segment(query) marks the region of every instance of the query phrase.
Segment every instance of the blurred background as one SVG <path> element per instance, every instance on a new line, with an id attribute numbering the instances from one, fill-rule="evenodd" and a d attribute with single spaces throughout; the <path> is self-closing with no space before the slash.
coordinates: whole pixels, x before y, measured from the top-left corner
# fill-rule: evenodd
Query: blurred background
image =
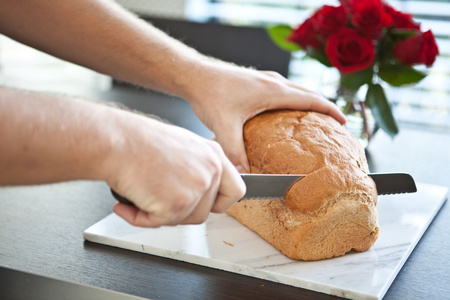
<path id="1" fill-rule="evenodd" d="M 313 11 L 324 4 L 336 5 L 339 1 L 309 0 L 158 0 L 115 0 L 120 4 L 196 48 L 200 51 L 245 65 L 250 65 L 262 69 L 275 69 L 292 80 L 315 90 L 322 91 L 328 75 L 329 70 L 314 60 L 305 58 L 301 51 L 292 55 L 273 48 L 265 33 L 265 28 L 272 25 L 285 24 L 295 27 L 308 18 Z M 387 92 L 400 126 L 435 131 L 450 131 L 450 0 L 402 0 L 387 2 L 394 7 L 404 12 L 412 14 L 417 22 L 421 22 L 422 30 L 431 29 L 436 36 L 440 53 L 428 76 L 417 85 L 399 88 L 390 87 Z M 81 90 L 107 91 L 116 84 L 111 78 L 60 60 L 15 42 L 0 34 L 0 85 L 31 89 L 53 91 L 76 94 Z M 260 55 L 261 64 L 251 60 L 257 51 Z"/>

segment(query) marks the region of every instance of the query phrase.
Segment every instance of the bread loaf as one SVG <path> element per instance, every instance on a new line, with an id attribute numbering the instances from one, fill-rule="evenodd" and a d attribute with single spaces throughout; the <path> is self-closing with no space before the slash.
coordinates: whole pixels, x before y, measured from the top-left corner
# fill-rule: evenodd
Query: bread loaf
<path id="1" fill-rule="evenodd" d="M 228 213 L 258 234 L 288 257 L 303 260 L 318 260 L 341 256 L 352 250 L 365 251 L 373 245 L 378 237 L 379 229 L 377 218 L 377 195 L 375 183 L 367 174 L 369 172 L 364 150 L 356 138 L 330 116 L 318 113 L 287 110 L 264 112 L 247 122 L 244 127 L 244 140 L 251 173 L 266 174 L 308 174 L 304 178 L 293 185 L 284 200 L 244 200 L 233 206 Z"/>

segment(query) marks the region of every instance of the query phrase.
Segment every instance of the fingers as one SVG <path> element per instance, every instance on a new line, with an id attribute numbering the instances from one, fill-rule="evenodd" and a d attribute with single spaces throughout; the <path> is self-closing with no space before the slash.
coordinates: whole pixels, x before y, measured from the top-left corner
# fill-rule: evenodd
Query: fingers
<path id="1" fill-rule="evenodd" d="M 191 214 L 187 218 L 180 222 L 180 224 L 198 224 L 204 222 L 208 216 L 210 212 L 219 213 L 223 213 L 234 205 L 238 200 L 242 198 L 245 193 L 246 189 L 245 185 L 238 172 L 229 159 L 225 155 L 221 147 L 216 143 L 214 143 L 216 152 L 221 159 L 222 165 L 220 176 L 217 176 L 216 180 L 213 180 L 209 188 L 204 194 L 202 198 Z"/>
<path id="2" fill-rule="evenodd" d="M 314 111 L 329 115 L 338 121 L 342 125 L 346 123 L 346 117 L 336 105 L 330 101 L 323 97 L 317 93 L 310 91 L 296 88 L 294 84 L 291 97 L 297 98 L 300 94 L 302 97 L 302 101 L 297 101 L 293 100 L 285 105 L 291 107 L 287 107 L 292 109 L 307 110 Z M 289 98 L 286 98 L 286 101 L 289 101 Z"/>
<path id="3" fill-rule="evenodd" d="M 310 108 L 310 110 L 315 111 L 321 112 L 329 115 L 338 121 L 342 125 L 346 124 L 347 119 L 340 109 L 330 101 L 323 98 L 323 100 L 316 101 L 311 103 Z"/>
<path id="4" fill-rule="evenodd" d="M 284 98 L 276 104 L 277 108 L 284 108 L 315 111 L 330 115 L 341 124 L 346 124 L 346 117 L 335 104 L 322 96 L 318 93 L 308 89 L 294 82 L 287 79 L 276 72 L 266 71 L 261 72 L 289 88 L 287 90 L 289 96 Z"/>
<path id="5" fill-rule="evenodd" d="M 117 202 L 114 206 L 113 211 L 119 216 L 132 225 L 140 227 L 150 227 L 154 228 L 159 227 L 168 223 L 168 220 L 165 218 L 161 218 L 161 217 L 148 212 L 146 212 L 134 206 Z"/>
<path id="6" fill-rule="evenodd" d="M 229 129 L 222 131 L 220 136 L 214 138 L 220 145 L 224 145 L 223 149 L 227 158 L 231 161 L 238 173 L 246 173 L 250 172 L 250 167 L 246 153 L 245 147 L 243 139 L 243 126 L 241 121 L 237 121 L 227 120 L 231 123 L 225 128 Z"/>
<path id="7" fill-rule="evenodd" d="M 224 155 L 223 158 L 223 170 L 219 187 L 218 192 L 211 211 L 217 213 L 224 212 L 230 208 L 235 204 L 237 200 L 241 199 L 244 195 L 246 191 L 246 187 L 236 168 L 233 165 Z"/>
<path id="8" fill-rule="evenodd" d="M 118 203 L 114 207 L 114 212 L 119 216 L 129 223 L 135 226 L 146 227 L 157 227 L 165 225 L 192 224 L 197 224 L 205 222 L 210 212 L 220 213 L 224 212 L 237 202 L 245 194 L 245 186 L 239 174 L 230 161 L 228 160 L 219 144 L 215 142 L 210 142 L 210 146 L 217 157 L 220 167 L 217 168 L 217 172 L 211 172 L 209 175 L 199 176 L 205 179 L 199 185 L 192 185 L 185 193 L 177 195 L 171 191 L 175 198 L 166 203 L 165 207 L 150 205 L 149 206 L 141 205 L 142 209 L 136 206 Z M 140 203 L 146 201 L 141 198 Z M 169 189 L 166 193 L 172 193 Z M 199 173 L 205 172 L 205 168 L 204 170 Z"/>
<path id="9" fill-rule="evenodd" d="M 210 212 L 217 213 L 223 213 L 237 202 L 237 200 L 241 199 L 245 192 L 245 185 L 234 167 L 229 162 L 229 167 L 233 174 L 229 174 L 229 171 L 225 172 L 223 178 L 218 184 L 212 185 L 210 189 L 206 192 L 191 213 L 186 218 L 181 218 L 182 214 L 170 216 L 162 216 L 145 211 L 128 204 L 116 203 L 113 209 L 116 214 L 132 225 L 140 227 L 149 227 L 154 228 L 166 225 L 191 224 L 199 224 L 205 222 Z"/>
<path id="10" fill-rule="evenodd" d="M 244 144 L 242 140 L 242 133 L 238 136 L 230 136 L 227 142 L 229 142 L 234 146 L 227 148 L 226 154 L 234 166 L 234 169 L 239 173 L 250 173 L 250 167 L 246 153 Z"/>
<path id="11" fill-rule="evenodd" d="M 342 125 L 346 123 L 346 117 L 338 107 L 333 103 L 318 93 L 307 89 L 293 82 L 289 81 L 288 85 L 292 88 L 304 93 L 308 96 L 304 98 L 307 99 L 306 105 L 309 105 L 309 110 L 314 111 L 320 112 L 331 116 L 338 121 Z"/>

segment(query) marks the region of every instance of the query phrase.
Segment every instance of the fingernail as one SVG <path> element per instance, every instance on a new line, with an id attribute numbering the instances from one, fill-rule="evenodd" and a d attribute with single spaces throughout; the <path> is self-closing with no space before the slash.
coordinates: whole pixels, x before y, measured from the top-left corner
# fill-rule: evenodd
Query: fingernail
<path id="1" fill-rule="evenodd" d="M 241 165 L 237 165 L 235 166 L 238 172 L 241 173 L 245 173 L 246 172 L 245 168 Z"/>
<path id="2" fill-rule="evenodd" d="M 239 173 L 249 173 L 250 171 L 250 166 L 248 165 L 244 165 L 240 164 L 236 166 L 236 170 L 237 169 Z"/>

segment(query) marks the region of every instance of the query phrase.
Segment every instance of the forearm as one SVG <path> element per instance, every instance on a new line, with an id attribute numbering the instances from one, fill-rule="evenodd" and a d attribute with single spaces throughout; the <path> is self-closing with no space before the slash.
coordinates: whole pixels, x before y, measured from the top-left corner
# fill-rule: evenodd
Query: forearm
<path id="1" fill-rule="evenodd" d="M 113 210 L 133 225 L 155 227 L 163 225 L 192 224 L 204 222 L 210 212 L 224 212 L 243 196 L 245 187 L 237 172 L 216 143 L 198 136 L 184 129 L 137 114 L 100 104 L 53 95 L 21 92 L 0 88 L 0 185 L 17 185 L 40 184 L 82 179 L 89 180 L 102 180 L 119 193 L 132 200 L 137 207 L 117 204 Z"/>
<path id="2" fill-rule="evenodd" d="M 0 0 L 2 8 L 0 12 L 0 30 L 5 34 L 16 40 L 61 58 L 112 76 L 118 79 L 179 96 L 189 98 L 188 90 L 192 87 L 192 81 L 201 66 L 200 62 L 206 59 L 203 56 L 144 22 L 111 1 L 105 0 L 57 0 L 35 1 Z"/>
<path id="3" fill-rule="evenodd" d="M 80 179 L 95 180 L 105 179 L 104 168 L 107 157 L 115 146 L 121 143 L 121 137 L 114 134 L 114 123 L 107 119 L 113 110 L 108 107 L 80 100 L 69 99 L 61 96 L 33 93 L 29 93 L 0 88 L 0 185 L 33 184 L 38 184 Z"/>

